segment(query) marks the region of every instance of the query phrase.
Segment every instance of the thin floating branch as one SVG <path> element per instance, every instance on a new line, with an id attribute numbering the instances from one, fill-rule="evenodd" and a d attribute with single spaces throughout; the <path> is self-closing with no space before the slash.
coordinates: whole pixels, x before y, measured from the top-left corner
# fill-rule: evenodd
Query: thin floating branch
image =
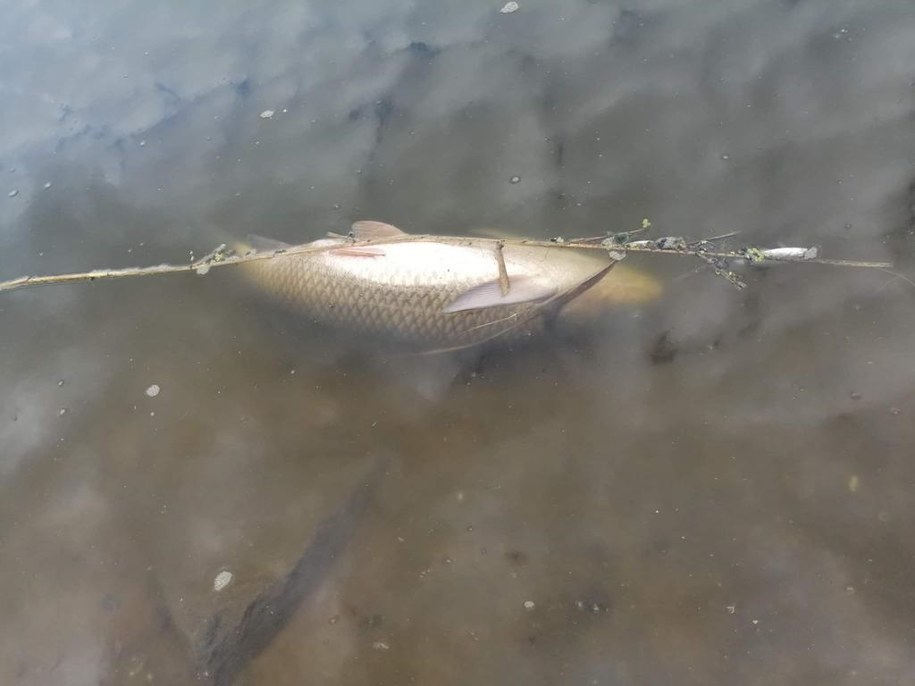
<path id="1" fill-rule="evenodd" d="M 627 232 L 602 236 L 571 239 L 558 238 L 548 239 L 466 237 L 411 234 L 366 240 L 349 239 L 354 247 L 407 242 L 436 242 L 454 245 L 489 245 L 500 258 L 504 246 L 527 246 L 560 249 L 597 250 L 609 252 L 614 259 L 622 259 L 628 252 L 696 257 L 712 265 L 718 273 L 739 288 L 745 285 L 730 268 L 731 263 L 745 263 L 757 266 L 785 262 L 798 262 L 852 268 L 890 270 L 893 264 L 886 262 L 820 258 L 815 248 L 777 248 L 763 249 L 752 247 L 729 251 L 714 249 L 715 240 L 732 237 L 733 233 L 714 238 L 691 242 L 676 236 L 650 240 L 632 240 L 632 236 L 649 228 L 650 224 L 644 221 L 642 228 Z M 161 264 L 152 266 L 103 269 L 54 275 L 28 275 L 0 282 L 0 292 L 38 286 L 67 284 L 191 272 L 204 276 L 212 269 L 279 257 L 320 253 L 340 246 L 303 244 L 279 250 L 250 252 L 238 255 L 222 244 L 202 258 L 186 264 Z"/>

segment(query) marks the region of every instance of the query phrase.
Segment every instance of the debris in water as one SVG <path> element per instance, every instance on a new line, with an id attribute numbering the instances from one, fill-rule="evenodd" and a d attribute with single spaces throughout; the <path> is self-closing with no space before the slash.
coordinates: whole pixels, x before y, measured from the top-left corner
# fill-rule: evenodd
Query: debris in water
<path id="1" fill-rule="evenodd" d="M 857 491 L 859 487 L 860 483 L 860 478 L 856 475 L 851 475 L 848 482 L 848 487 L 849 491 L 853 493 Z"/>
<path id="2" fill-rule="evenodd" d="M 504 5 L 500 10 L 500 13 L 508 14 L 516 12 L 520 8 L 518 3 L 513 0 Z"/>
<path id="3" fill-rule="evenodd" d="M 52 187 L 52 183 L 49 181 L 44 183 L 43 188 L 46 190 L 51 188 Z"/>
<path id="4" fill-rule="evenodd" d="M 57 383 L 58 386 L 61 387 L 64 385 L 64 380 L 60 379 Z"/>
<path id="5" fill-rule="evenodd" d="M 9 190 L 8 197 L 12 198 L 16 197 L 19 193 L 18 189 L 14 189 L 10 191 Z"/>
<path id="6" fill-rule="evenodd" d="M 804 247 L 786 247 L 761 250 L 759 252 L 764 259 L 783 260 L 809 260 L 818 258 L 818 249 L 815 247 L 802 248 Z"/>
<path id="7" fill-rule="evenodd" d="M 684 238 L 673 236 L 659 238 L 655 241 L 657 249 L 662 250 L 686 250 L 688 246 Z"/>
<path id="8" fill-rule="evenodd" d="M 386 643 L 381 641 L 377 641 L 373 643 L 373 648 L 377 650 L 389 650 L 390 646 Z"/>
<path id="9" fill-rule="evenodd" d="M 528 610 L 530 610 L 534 609 L 535 605 L 534 601 L 528 600 L 523 603 L 524 608 Z"/>
<path id="10" fill-rule="evenodd" d="M 67 408 L 61 408 L 59 411 L 59 416 L 64 416 L 67 412 Z"/>
<path id="11" fill-rule="evenodd" d="M 732 604 L 727 606 L 726 605 L 726 609 L 729 614 L 734 614 L 736 611 L 736 605 Z"/>
<path id="12" fill-rule="evenodd" d="M 262 111 L 259 116 L 263 119 L 270 119 L 274 116 L 275 112 L 274 110 L 268 109 L 263 111 Z"/>
<path id="13" fill-rule="evenodd" d="M 160 387 L 156 384 L 152 384 L 146 389 L 145 393 L 148 397 L 152 398 L 157 396 L 160 391 Z"/>
<path id="14" fill-rule="evenodd" d="M 515 175 L 510 178 L 510 183 L 514 184 L 518 184 L 521 180 L 520 176 Z"/>
<path id="15" fill-rule="evenodd" d="M 234 251 L 229 250 L 224 242 L 218 246 L 212 251 L 202 258 L 196 261 L 198 263 L 195 269 L 196 274 L 201 275 L 206 275 L 209 271 L 212 264 L 223 261 L 234 253 Z M 193 253 L 191 253 L 191 261 L 195 262 L 193 258 Z"/>
<path id="16" fill-rule="evenodd" d="M 223 570 L 216 575 L 213 582 L 213 590 L 217 592 L 222 590 L 232 582 L 233 574 L 227 570 Z"/>

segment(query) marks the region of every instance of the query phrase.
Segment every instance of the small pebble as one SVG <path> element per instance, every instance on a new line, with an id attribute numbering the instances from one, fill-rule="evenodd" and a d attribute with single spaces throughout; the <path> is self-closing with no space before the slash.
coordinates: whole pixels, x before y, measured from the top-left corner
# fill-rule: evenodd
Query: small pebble
<path id="1" fill-rule="evenodd" d="M 139 146 L 141 147 L 145 147 L 146 145 L 146 140 L 142 140 L 139 142 Z"/>
<path id="2" fill-rule="evenodd" d="M 515 184 L 519 183 L 521 179 L 520 176 L 515 175 L 517 176 L 512 176 L 510 179 L 510 183 Z"/>
<path id="3" fill-rule="evenodd" d="M 273 117 L 276 111 L 268 109 L 261 112 L 259 116 L 263 119 L 269 119 Z"/>
<path id="4" fill-rule="evenodd" d="M 45 182 L 43 186 L 44 189 L 49 189 L 52 187 L 52 183 L 50 182 Z"/>
<path id="5" fill-rule="evenodd" d="M 64 385 L 64 380 L 59 380 L 57 383 L 58 386 L 61 387 Z"/>
<path id="6" fill-rule="evenodd" d="M 12 198 L 16 197 L 19 193 L 20 192 L 16 189 L 9 191 L 8 196 L 8 197 Z"/>
<path id="7" fill-rule="evenodd" d="M 233 574 L 227 570 L 223 570 L 214 578 L 213 585 L 213 590 L 218 592 L 224 589 L 233 579 Z"/>
<path id="8" fill-rule="evenodd" d="M 518 3 L 513 0 L 504 5 L 500 10 L 500 13 L 508 14 L 516 12 L 520 8 Z"/>
<path id="9" fill-rule="evenodd" d="M 59 416 L 63 416 L 67 413 L 67 409 L 65 408 L 61 408 L 59 411 Z"/>
<path id="10" fill-rule="evenodd" d="M 149 398 L 156 397 L 160 392 L 160 387 L 156 384 L 152 384 L 146 389 L 145 393 Z"/>

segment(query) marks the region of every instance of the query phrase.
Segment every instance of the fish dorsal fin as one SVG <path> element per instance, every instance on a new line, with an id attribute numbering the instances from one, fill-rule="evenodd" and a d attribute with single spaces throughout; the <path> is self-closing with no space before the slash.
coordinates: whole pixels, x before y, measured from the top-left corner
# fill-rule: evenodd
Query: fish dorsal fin
<path id="1" fill-rule="evenodd" d="M 513 276 L 510 281 L 509 293 L 503 294 L 503 289 L 499 279 L 488 281 L 473 287 L 462 293 L 450 303 L 443 308 L 443 313 L 452 313 L 515 304 L 534 303 L 546 300 L 554 296 L 557 292 L 555 286 L 544 284 L 531 277 L 525 276 Z"/>
<path id="2" fill-rule="evenodd" d="M 351 227 L 354 238 L 358 240 L 369 240 L 394 237 L 406 235 L 406 233 L 393 225 L 381 222 L 368 220 L 354 222 Z"/>
<path id="3" fill-rule="evenodd" d="M 284 250 L 293 247 L 291 244 L 253 234 L 248 234 L 248 241 L 252 248 L 258 251 L 269 251 Z"/>

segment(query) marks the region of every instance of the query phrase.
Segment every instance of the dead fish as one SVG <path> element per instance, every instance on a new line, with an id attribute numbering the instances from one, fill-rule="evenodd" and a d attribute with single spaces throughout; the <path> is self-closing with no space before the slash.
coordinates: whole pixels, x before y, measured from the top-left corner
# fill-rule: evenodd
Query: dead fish
<path id="1" fill-rule="evenodd" d="M 399 342 L 419 351 L 434 352 L 463 349 L 495 339 L 536 332 L 565 305 L 598 283 L 618 261 L 604 252 L 506 244 L 501 251 L 502 271 L 496 241 L 469 237 L 457 243 L 433 241 L 384 243 L 384 239 L 402 237 L 405 233 L 392 225 L 371 221 L 354 223 L 351 236 L 357 240 L 381 241 L 369 246 L 354 246 L 348 237 L 334 236 L 309 243 L 328 250 L 250 262 L 241 266 L 242 273 L 263 291 L 315 321 L 361 335 Z M 293 247 L 286 243 L 250 236 L 250 246 L 236 245 L 236 250 L 276 251 Z"/>

